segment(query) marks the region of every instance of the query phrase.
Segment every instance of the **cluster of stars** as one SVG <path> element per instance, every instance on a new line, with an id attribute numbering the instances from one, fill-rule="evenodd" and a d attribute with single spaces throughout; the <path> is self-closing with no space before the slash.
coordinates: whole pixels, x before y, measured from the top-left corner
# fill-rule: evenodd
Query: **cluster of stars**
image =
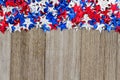
<path id="1" fill-rule="evenodd" d="M 30 30 L 35 27 L 38 28 L 43 29 L 44 32 L 54 30 L 60 29 L 61 31 L 65 29 L 76 29 L 76 30 L 84 28 L 88 30 L 95 29 L 93 30 L 97 30 L 101 32 L 106 29 L 109 33 L 111 30 L 115 30 L 115 31 L 120 33 L 120 0 L 0 0 L 0 31 L 3 33 L 7 30 L 11 32 L 13 32 L 17 31 L 21 32 L 21 30 L 26 30 L 26 31 Z"/>

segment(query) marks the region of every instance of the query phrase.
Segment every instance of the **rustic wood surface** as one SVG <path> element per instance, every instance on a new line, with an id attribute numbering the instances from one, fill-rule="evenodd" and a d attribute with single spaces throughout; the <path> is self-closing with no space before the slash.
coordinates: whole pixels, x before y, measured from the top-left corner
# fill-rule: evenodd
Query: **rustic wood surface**
<path id="1" fill-rule="evenodd" d="M 20 33 L 21 32 L 16 32 L 11 34 L 7 32 L 3 35 L 4 34 L 0 34 L 0 80 L 120 80 L 120 34 L 116 33 L 113 31 L 109 33 L 107 31 L 103 31 L 101 34 L 97 31 L 77 30 L 79 31 L 71 30 L 57 31 L 53 31 L 45 33 L 41 30 L 38 30 L 34 29 L 32 30 L 27 32 L 23 31 Z"/>
<path id="2" fill-rule="evenodd" d="M 71 31 L 64 31 L 62 32 L 58 31 L 54 31 L 47 33 L 46 38 L 46 47 L 45 64 L 45 80 L 80 80 L 80 61 L 81 57 L 80 59 L 81 47 L 81 31 L 76 31 L 78 32 L 74 31 L 70 30 Z"/>
<path id="3" fill-rule="evenodd" d="M 11 46 L 11 34 L 8 32 L 7 32 L 4 34 L 0 33 L 0 80 L 10 80 L 10 75 L 9 77 L 10 73 L 10 60 Z"/>
<path id="4" fill-rule="evenodd" d="M 11 59 L 10 76 L 10 80 L 44 80 L 44 61 L 45 45 L 45 33 L 41 32 L 43 31 L 37 30 L 32 30 L 28 32 L 26 32 L 24 31 L 20 33 L 18 32 L 12 34 L 11 45 L 11 50 L 12 48 L 11 55 Z"/>

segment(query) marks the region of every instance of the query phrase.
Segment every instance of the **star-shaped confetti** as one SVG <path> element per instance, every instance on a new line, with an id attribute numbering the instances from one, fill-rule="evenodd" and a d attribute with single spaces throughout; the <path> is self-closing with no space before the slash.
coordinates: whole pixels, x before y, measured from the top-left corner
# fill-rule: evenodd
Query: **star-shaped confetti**
<path id="1" fill-rule="evenodd" d="M 30 30 L 35 27 L 36 29 L 40 28 L 41 29 L 45 32 L 52 30 L 56 30 L 61 29 L 61 31 L 67 29 L 76 29 L 76 30 L 84 28 L 88 30 L 92 30 L 91 29 L 100 31 L 101 33 L 103 30 L 107 30 L 109 33 L 111 30 L 115 30 L 116 32 L 120 32 L 120 27 L 119 29 L 120 23 L 120 0 L 31 0 L 17 0 L 13 1 L 9 0 L 0 0 L 0 31 L 3 33 L 7 30 L 11 32 L 19 31 L 20 32 L 22 30 Z"/>

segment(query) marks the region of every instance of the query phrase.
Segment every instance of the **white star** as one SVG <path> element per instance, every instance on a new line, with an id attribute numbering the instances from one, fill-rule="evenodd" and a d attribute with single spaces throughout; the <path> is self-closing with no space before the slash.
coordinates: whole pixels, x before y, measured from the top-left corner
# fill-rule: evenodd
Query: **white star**
<path id="1" fill-rule="evenodd" d="M 47 0 L 41 0 L 39 3 L 39 4 L 43 5 L 47 5 L 44 3 L 49 1 Z"/>
<path id="2" fill-rule="evenodd" d="M 72 0 L 75 4 L 80 5 L 80 1 L 82 0 Z"/>
<path id="3" fill-rule="evenodd" d="M 31 12 L 35 12 L 35 13 L 39 12 L 40 4 L 40 3 L 36 1 L 36 2 L 30 4 L 29 7 L 30 5 L 30 10 Z"/>
<path id="4" fill-rule="evenodd" d="M 48 9 L 50 13 L 51 11 L 53 14 L 54 15 L 58 14 L 57 13 L 56 9 L 55 11 L 53 7 L 49 7 Z"/>
<path id="5" fill-rule="evenodd" d="M 115 4 L 116 0 L 109 0 L 108 3 L 110 4 L 112 4 L 110 3 Z"/>
<path id="6" fill-rule="evenodd" d="M 12 27 L 13 25 L 9 23 L 7 28 L 8 32 L 9 30 L 11 34 L 12 32 Z"/>
<path id="7" fill-rule="evenodd" d="M 41 21 L 39 22 L 42 22 L 41 25 L 46 24 L 51 24 L 46 18 L 46 16 L 42 16 L 44 17 L 41 17 Z"/>
<path id="8" fill-rule="evenodd" d="M 36 22 L 36 28 L 41 28 L 42 27 L 40 23 L 41 22 Z"/>
<path id="9" fill-rule="evenodd" d="M 109 1 L 105 0 L 98 0 L 98 3 L 97 4 L 101 6 L 102 10 L 105 10 L 106 8 L 106 6 L 107 8 L 109 3 L 110 5 Z M 114 1 L 115 0 L 113 0 L 113 1 Z"/>
<path id="10" fill-rule="evenodd" d="M 75 3 L 76 2 L 71 1 L 68 6 L 68 7 L 72 8 L 70 7 L 74 7 Z"/>
<path id="11" fill-rule="evenodd" d="M 72 27 L 73 23 L 71 21 L 67 20 L 66 25 L 66 26 L 68 29 L 72 29 Z"/>
<path id="12" fill-rule="evenodd" d="M 12 10 L 14 7 L 7 6 L 7 7 L 2 6 L 2 8 L 5 14 L 7 12 L 12 12 Z"/>
<path id="13" fill-rule="evenodd" d="M 14 27 L 16 28 L 15 31 L 17 31 L 21 32 L 21 27 L 19 23 Z"/>
<path id="14" fill-rule="evenodd" d="M 93 26 L 87 23 L 84 23 L 82 26 L 82 27 L 88 29 L 86 30 L 91 30 L 89 29 L 93 28 Z"/>
<path id="15" fill-rule="evenodd" d="M 87 24 L 89 20 L 92 20 L 87 16 L 89 15 L 85 14 L 82 20 L 86 22 Z"/>
<path id="16" fill-rule="evenodd" d="M 89 20 L 91 20 L 88 16 L 86 13 L 83 18 L 83 22 L 84 21 L 86 22 L 81 26 L 84 27 L 88 30 L 91 30 L 89 29 L 93 28 L 93 26 L 89 24 L 88 23 Z"/>
<path id="17" fill-rule="evenodd" d="M 29 25 L 32 24 L 32 23 L 28 17 L 27 20 L 26 18 L 24 23 L 26 26 L 25 30 L 26 29 L 29 30 Z"/>
<path id="18" fill-rule="evenodd" d="M 7 29 L 9 31 L 12 33 L 12 27 L 14 26 L 15 27 L 15 31 L 13 32 L 17 31 L 21 32 L 21 28 L 19 24 L 18 24 L 15 26 L 9 23 Z"/>
<path id="19" fill-rule="evenodd" d="M 53 2 L 53 6 L 54 5 L 59 3 L 59 0 L 54 0 L 50 0 L 50 3 L 52 1 Z"/>
<path id="20" fill-rule="evenodd" d="M 101 34 L 102 30 L 106 29 L 104 28 L 105 26 L 105 24 L 103 24 L 97 23 L 97 27 L 98 26 L 96 30 L 99 30 Z"/>

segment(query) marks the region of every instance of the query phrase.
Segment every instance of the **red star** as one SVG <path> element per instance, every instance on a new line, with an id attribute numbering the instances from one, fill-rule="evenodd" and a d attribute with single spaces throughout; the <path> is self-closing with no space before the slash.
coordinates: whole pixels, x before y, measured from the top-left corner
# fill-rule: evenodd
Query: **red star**
<path id="1" fill-rule="evenodd" d="M 76 3 L 74 7 L 73 8 L 73 9 L 75 12 L 82 11 L 82 9 L 80 5 L 79 7 Z"/>
<path id="2" fill-rule="evenodd" d="M 106 17 L 109 11 L 107 8 L 106 10 L 101 12 L 103 14 L 104 14 Z"/>
<path id="3" fill-rule="evenodd" d="M 6 1 L 6 6 L 13 6 L 14 8 L 15 4 L 14 1 L 8 1 L 10 0 Z"/>
<path id="4" fill-rule="evenodd" d="M 0 24 L 0 30 L 3 34 L 6 30 L 6 27 L 8 27 L 8 23 L 4 20 L 0 22 L 1 26 Z"/>
<path id="5" fill-rule="evenodd" d="M 53 25 L 54 24 L 49 24 L 49 25 L 51 28 L 51 30 L 57 30 L 57 24 Z"/>
<path id="6" fill-rule="evenodd" d="M 116 30 L 115 31 L 120 33 L 120 26 L 116 27 Z"/>
<path id="7" fill-rule="evenodd" d="M 111 4 L 111 8 L 112 12 L 116 11 L 118 8 L 117 9 L 117 4 Z"/>
<path id="8" fill-rule="evenodd" d="M 71 0 L 67 0 L 68 4 Z"/>
<path id="9" fill-rule="evenodd" d="M 116 15 L 119 19 L 120 17 L 120 13 L 119 11 Z"/>
<path id="10" fill-rule="evenodd" d="M 67 11 L 62 11 L 62 9 L 60 15 L 57 16 L 58 19 L 66 18 L 67 16 Z"/>
<path id="11" fill-rule="evenodd" d="M 76 14 L 75 18 L 72 20 L 72 24 L 73 23 L 77 24 L 81 22 L 81 19 L 84 15 L 85 14 L 82 9 L 80 5 L 79 7 L 76 3 L 74 7 L 73 8 L 73 9 Z"/>
<path id="12" fill-rule="evenodd" d="M 109 23 L 111 19 L 108 15 L 104 17 L 106 18 L 104 19 L 105 23 Z"/>
<path id="13" fill-rule="evenodd" d="M 96 5 L 95 7 L 95 11 L 98 13 L 100 10 L 101 12 L 101 6 L 100 5 Z"/>

